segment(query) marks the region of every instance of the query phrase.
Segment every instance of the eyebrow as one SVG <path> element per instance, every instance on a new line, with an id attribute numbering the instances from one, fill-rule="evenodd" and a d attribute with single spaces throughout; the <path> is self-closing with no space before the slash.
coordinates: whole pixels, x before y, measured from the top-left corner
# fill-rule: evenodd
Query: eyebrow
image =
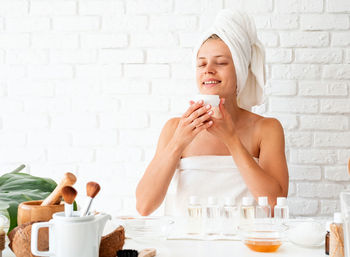
<path id="1" fill-rule="evenodd" d="M 223 55 L 217 55 L 213 57 L 219 58 L 217 57 L 226 57 L 227 59 L 227 56 Z M 206 59 L 206 57 L 198 57 L 198 59 Z"/>

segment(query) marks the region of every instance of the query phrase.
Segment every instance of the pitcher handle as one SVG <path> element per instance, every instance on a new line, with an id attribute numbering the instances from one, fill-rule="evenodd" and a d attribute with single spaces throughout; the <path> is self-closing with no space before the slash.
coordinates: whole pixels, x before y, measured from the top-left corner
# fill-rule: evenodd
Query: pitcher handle
<path id="1" fill-rule="evenodd" d="M 40 256 L 53 256 L 54 254 L 50 250 L 48 251 L 39 251 L 37 245 L 38 247 L 38 232 L 40 228 L 43 228 L 48 227 L 50 231 L 50 228 L 53 224 L 49 222 L 39 222 L 41 223 L 36 223 L 32 224 L 31 237 L 31 250 L 33 255 Z"/>

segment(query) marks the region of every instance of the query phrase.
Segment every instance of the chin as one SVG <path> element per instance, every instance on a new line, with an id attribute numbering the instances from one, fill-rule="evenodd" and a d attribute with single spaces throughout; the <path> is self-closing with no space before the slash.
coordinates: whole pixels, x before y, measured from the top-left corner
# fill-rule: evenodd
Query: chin
<path id="1" fill-rule="evenodd" d="M 221 90 L 213 88 L 207 89 L 209 88 L 201 88 L 200 90 L 200 94 L 215 95 L 221 95 Z"/>

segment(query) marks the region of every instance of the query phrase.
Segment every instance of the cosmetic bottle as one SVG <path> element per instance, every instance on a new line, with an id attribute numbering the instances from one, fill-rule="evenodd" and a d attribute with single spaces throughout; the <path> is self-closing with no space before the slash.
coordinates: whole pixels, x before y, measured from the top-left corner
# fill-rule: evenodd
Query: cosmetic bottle
<path id="1" fill-rule="evenodd" d="M 256 206 L 256 210 L 255 217 L 258 219 L 262 219 L 271 218 L 271 209 L 268 203 L 268 197 L 264 196 L 262 197 L 258 197 L 258 205 Z"/>
<path id="2" fill-rule="evenodd" d="M 277 203 L 275 207 L 274 208 L 274 217 L 277 223 L 285 223 L 289 218 L 289 208 L 287 204 L 287 200 L 286 197 L 277 197 Z"/>
<path id="3" fill-rule="evenodd" d="M 206 234 L 211 235 L 215 235 L 220 233 L 221 213 L 221 209 L 219 205 L 218 204 L 218 199 L 215 197 L 210 196 L 209 198 L 208 196 L 208 203 L 206 209 L 206 219 L 205 226 Z"/>
<path id="4" fill-rule="evenodd" d="M 335 257 L 344 257 L 344 240 L 342 216 L 341 213 L 337 212 L 335 213 L 334 214 L 334 219 L 330 226 L 330 239 L 329 252 L 330 256 Z"/>
<path id="5" fill-rule="evenodd" d="M 235 235 L 237 232 L 237 228 L 239 220 L 239 210 L 237 206 L 235 204 L 235 199 L 231 197 L 226 197 L 225 200 L 222 212 L 222 231 L 223 235 L 228 235 L 226 236 Z"/>
<path id="6" fill-rule="evenodd" d="M 189 199 L 188 206 L 187 211 L 188 209 L 187 226 L 187 233 L 190 234 L 200 234 L 202 229 L 202 206 L 201 206 L 199 197 L 195 196 L 190 196 Z"/>
<path id="7" fill-rule="evenodd" d="M 253 220 L 255 216 L 255 210 L 254 203 L 254 199 L 250 197 L 244 197 L 243 196 L 242 201 L 240 208 L 240 223 L 243 224 L 251 223 Z"/>

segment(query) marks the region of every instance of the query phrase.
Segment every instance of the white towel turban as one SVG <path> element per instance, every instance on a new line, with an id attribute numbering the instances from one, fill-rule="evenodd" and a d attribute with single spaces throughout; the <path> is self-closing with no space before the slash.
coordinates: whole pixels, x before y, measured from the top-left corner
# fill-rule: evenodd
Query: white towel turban
<path id="1" fill-rule="evenodd" d="M 218 35 L 228 47 L 231 53 L 236 70 L 237 84 L 237 102 L 239 107 L 250 110 L 252 106 L 262 104 L 263 100 L 263 88 L 265 84 L 265 58 L 264 47 L 257 37 L 256 27 L 254 21 L 246 14 L 236 10 L 228 10 L 226 9 L 219 12 L 212 27 L 201 36 L 199 41 L 194 50 L 194 58 L 195 64 L 199 49 L 205 40 L 213 34 Z"/>

